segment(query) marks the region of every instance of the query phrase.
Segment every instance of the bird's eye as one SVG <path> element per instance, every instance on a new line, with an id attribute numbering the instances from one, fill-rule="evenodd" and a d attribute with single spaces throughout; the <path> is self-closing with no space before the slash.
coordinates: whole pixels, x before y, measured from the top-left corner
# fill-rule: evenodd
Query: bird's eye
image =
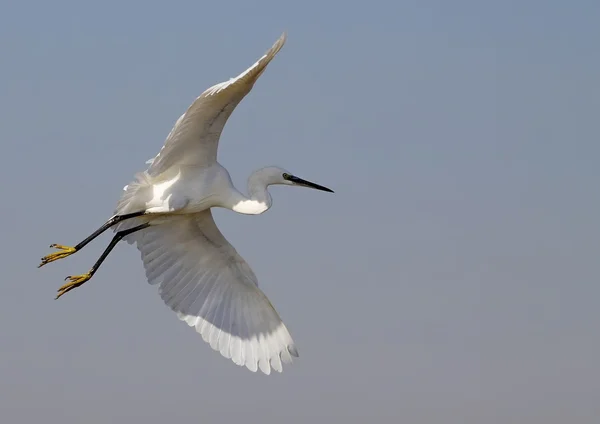
<path id="1" fill-rule="evenodd" d="M 291 176 L 287 173 L 283 173 L 283 175 L 282 175 L 284 179 L 287 179 Z"/>

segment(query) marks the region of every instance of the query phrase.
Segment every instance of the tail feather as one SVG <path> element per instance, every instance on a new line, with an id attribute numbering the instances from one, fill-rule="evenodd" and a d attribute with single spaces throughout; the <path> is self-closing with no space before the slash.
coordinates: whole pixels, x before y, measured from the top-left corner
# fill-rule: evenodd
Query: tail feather
<path id="1" fill-rule="evenodd" d="M 135 212 L 138 208 L 137 207 L 139 202 L 135 202 L 134 199 L 139 190 L 150 186 L 150 176 L 145 171 L 135 174 L 134 180 L 123 188 L 124 192 L 118 202 L 115 210 L 115 214 L 123 214 Z"/>
<path id="2" fill-rule="evenodd" d="M 122 215 L 139 211 L 145 209 L 145 200 L 151 193 L 151 184 L 150 177 L 145 170 L 134 175 L 134 180 L 123 188 L 124 192 L 117 203 L 115 211 L 115 215 Z M 125 220 L 119 223 L 113 227 L 113 231 L 117 232 L 138 226 L 149 221 L 144 217 L 138 217 Z M 130 245 L 136 241 L 136 232 L 124 238 Z M 148 191 L 147 195 L 143 191 Z"/>

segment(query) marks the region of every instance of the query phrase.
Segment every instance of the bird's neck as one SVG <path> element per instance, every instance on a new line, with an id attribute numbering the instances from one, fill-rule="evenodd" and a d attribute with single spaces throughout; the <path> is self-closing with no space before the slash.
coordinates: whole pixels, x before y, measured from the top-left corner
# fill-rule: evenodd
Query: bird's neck
<path id="1" fill-rule="evenodd" d="M 261 174 L 253 173 L 248 180 L 248 189 L 249 197 L 244 196 L 243 194 L 237 191 L 234 196 L 232 210 L 239 213 L 253 215 L 262 214 L 270 208 L 272 204 L 272 199 L 267 189 L 267 182 L 259 175 Z"/>

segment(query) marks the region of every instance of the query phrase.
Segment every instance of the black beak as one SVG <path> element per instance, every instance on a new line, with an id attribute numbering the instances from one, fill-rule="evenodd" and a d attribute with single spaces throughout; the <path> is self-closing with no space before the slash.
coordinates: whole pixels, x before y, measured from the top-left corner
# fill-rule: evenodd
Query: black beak
<path id="1" fill-rule="evenodd" d="M 325 187 L 300 178 L 292 175 L 289 175 L 286 179 L 294 183 L 294 184 L 302 186 L 319 190 L 327 192 L 334 193 L 334 191 L 330 189 Z"/>

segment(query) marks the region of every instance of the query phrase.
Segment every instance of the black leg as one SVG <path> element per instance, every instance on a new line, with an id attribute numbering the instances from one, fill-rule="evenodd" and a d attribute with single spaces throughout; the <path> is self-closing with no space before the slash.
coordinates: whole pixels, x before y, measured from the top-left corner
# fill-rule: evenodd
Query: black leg
<path id="1" fill-rule="evenodd" d="M 115 234 L 115 235 L 109 244 L 95 264 L 92 267 L 89 272 L 90 276 L 94 274 L 112 250 L 117 244 L 120 241 L 126 236 L 133 233 L 148 227 L 150 224 L 145 222 L 144 224 L 125 230 L 119 232 Z"/>
<path id="2" fill-rule="evenodd" d="M 109 220 L 93 233 L 75 246 L 73 247 L 53 244 L 49 247 L 59 249 L 60 251 L 49 254 L 42 258 L 38 268 L 46 264 L 68 256 L 80 250 L 89 243 L 111 227 L 122 221 L 144 215 L 145 211 L 143 211 L 121 215 L 116 215 L 110 218 Z"/>
<path id="3" fill-rule="evenodd" d="M 118 243 L 120 241 L 126 236 L 133 233 L 148 227 L 150 223 L 144 223 L 144 224 L 116 233 L 111 241 L 100 257 L 92 267 L 88 273 L 76 276 L 69 276 L 64 279 L 71 281 L 58 289 L 58 294 L 56 299 L 73 289 L 80 286 L 91 279 L 103 262 Z"/>
<path id="4" fill-rule="evenodd" d="M 81 249 L 101 234 L 110 228 L 118 223 L 128 219 L 141 216 L 146 212 L 142 211 L 133 213 L 121 215 L 116 215 L 112 217 L 104 224 L 97 230 L 89 236 L 74 247 L 76 251 Z"/>

